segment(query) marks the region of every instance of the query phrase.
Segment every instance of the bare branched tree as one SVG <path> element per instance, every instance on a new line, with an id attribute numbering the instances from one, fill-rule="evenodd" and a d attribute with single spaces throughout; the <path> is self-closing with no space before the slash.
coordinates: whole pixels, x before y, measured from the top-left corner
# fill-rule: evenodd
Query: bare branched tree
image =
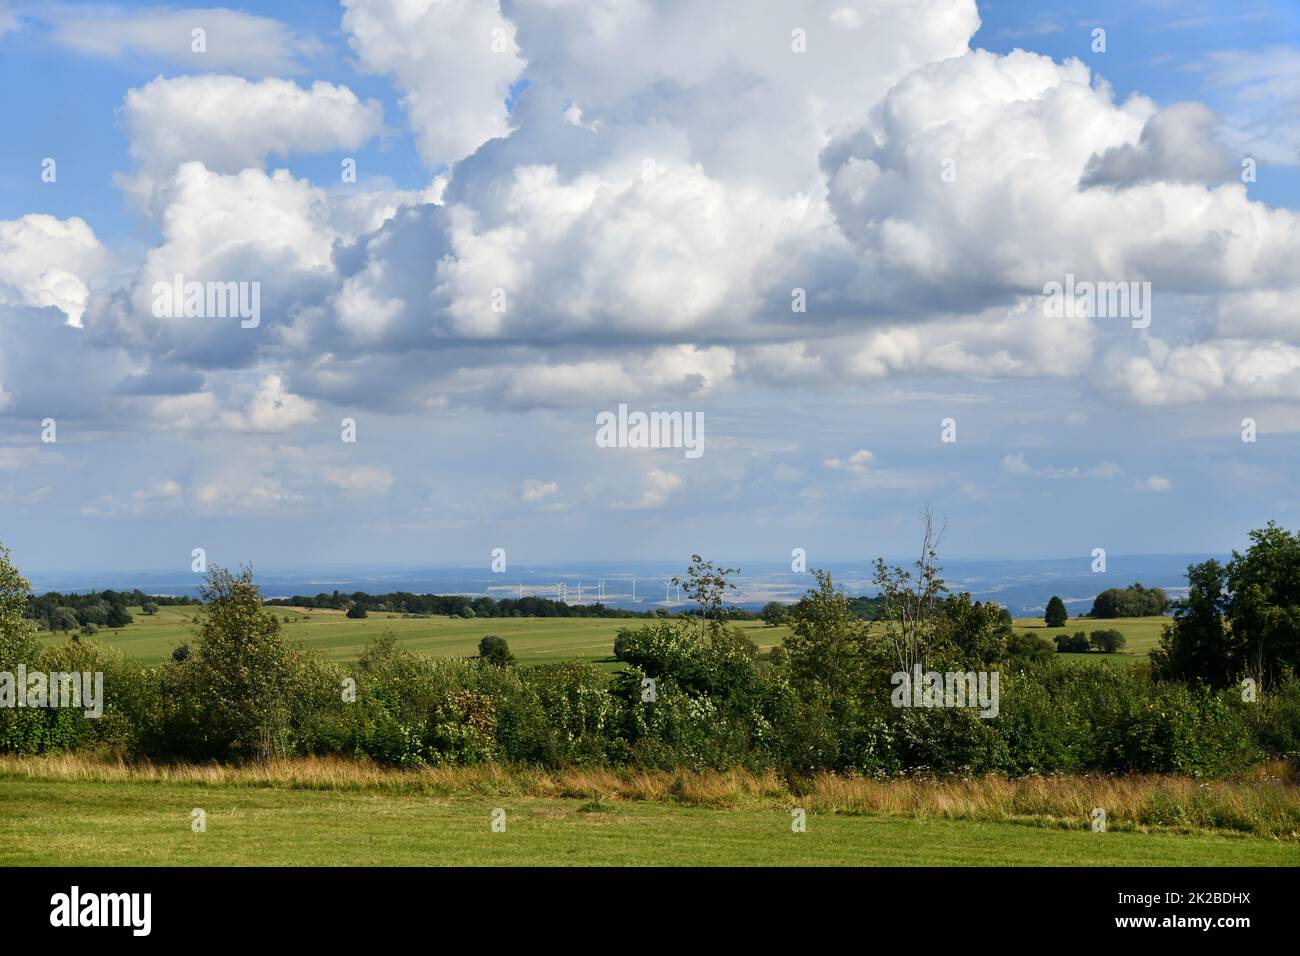
<path id="1" fill-rule="evenodd" d="M 936 529 L 933 509 L 928 504 L 922 514 L 923 534 L 921 553 L 912 571 L 896 566 L 887 566 L 882 557 L 875 562 L 874 583 L 884 600 L 883 619 L 887 638 L 892 644 L 900 669 L 909 672 L 918 663 L 926 670 L 934 637 L 934 623 L 938 605 L 947 590 L 938 561 L 938 549 L 946 532 L 947 522 Z"/>

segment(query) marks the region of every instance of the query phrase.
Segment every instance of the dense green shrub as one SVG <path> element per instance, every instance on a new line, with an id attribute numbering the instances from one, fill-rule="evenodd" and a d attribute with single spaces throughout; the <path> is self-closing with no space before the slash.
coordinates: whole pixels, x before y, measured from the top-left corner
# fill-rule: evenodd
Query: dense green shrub
<path id="1" fill-rule="evenodd" d="M 1110 618 L 1151 616 L 1163 614 L 1169 606 L 1168 598 L 1161 588 L 1144 588 L 1141 584 L 1135 583 L 1125 588 L 1109 588 L 1096 596 L 1089 616 L 1095 618 Z"/>
<path id="2" fill-rule="evenodd" d="M 356 678 L 349 670 L 326 660 L 317 653 L 291 649 L 287 659 L 291 692 L 289 700 L 288 729 L 291 752 L 315 755 L 355 752 L 351 741 L 356 728 L 352 720 L 357 707 Z"/>
<path id="3" fill-rule="evenodd" d="M 1016 659 L 1034 662 L 1044 662 L 1050 660 L 1054 652 L 1052 643 L 1046 639 L 1029 634 L 1018 634 L 1012 633 L 1006 637 L 1006 654 L 1008 659 Z"/>
<path id="4" fill-rule="evenodd" d="M 487 635 L 479 641 L 479 657 L 491 663 L 503 666 L 514 662 L 514 655 L 510 652 L 508 643 L 505 639 L 495 635 Z"/>
<path id="5" fill-rule="evenodd" d="M 206 605 L 198 629 L 198 652 L 176 666 L 189 672 L 181 684 L 193 698 L 186 705 L 201 719 L 204 756 L 221 759 L 265 758 L 289 750 L 285 736 L 291 687 L 288 656 L 280 635 L 280 620 L 263 606 L 249 568 L 234 575 L 222 568 L 213 568 L 200 592 Z"/>
<path id="6" fill-rule="evenodd" d="M 1267 755 L 1286 756 L 1300 749 L 1300 684 L 1289 681 L 1247 704 L 1236 687 L 1220 692 L 1153 680 L 1130 667 L 1012 664 L 1000 666 L 999 716 L 991 720 L 962 708 L 894 709 L 884 685 L 858 687 L 859 705 L 848 722 L 836 716 L 827 697 L 800 693 L 784 667 L 756 666 L 732 695 L 683 684 L 671 669 L 659 669 L 647 700 L 647 670 L 633 664 L 613 676 L 588 663 L 500 668 L 479 660 L 429 659 L 389 646 L 373 648 L 351 668 L 302 651 L 286 651 L 284 658 L 285 713 L 278 726 L 277 753 L 358 755 L 396 766 L 500 760 L 543 765 L 632 763 L 667 768 L 771 767 L 798 774 L 827 770 L 888 774 L 924 768 L 938 773 L 1173 772 L 1210 776 L 1233 772 Z M 227 736 L 214 734 L 201 671 L 186 662 L 144 667 L 101 645 L 68 641 L 38 654 L 31 666 L 52 670 L 98 670 L 105 674 L 105 714 L 93 720 L 78 710 L 28 709 L 0 711 L 0 752 L 35 753 L 80 749 L 159 758 L 234 757 Z M 711 667 L 698 651 L 674 658 L 688 675 L 727 673 L 728 651 Z"/>
<path id="7" fill-rule="evenodd" d="M 892 727 L 899 765 L 910 770 L 926 770 L 944 773 L 958 772 L 969 773 L 1007 772 L 1009 763 L 1008 744 L 996 720 L 982 719 L 975 710 L 964 708 L 935 708 L 931 709 L 903 709 L 898 711 Z"/>
<path id="8" fill-rule="evenodd" d="M 677 685 L 688 691 L 727 697 L 750 690 L 756 678 L 757 649 L 736 632 L 720 627 L 711 628 L 701 637 L 690 621 L 673 620 L 653 623 L 638 627 L 621 629 L 615 637 L 614 654 L 618 660 L 638 667 L 653 679 L 671 677 Z"/>
<path id="9" fill-rule="evenodd" d="M 1086 653 L 1090 651 L 1092 645 L 1086 633 L 1080 630 L 1072 635 L 1055 635 L 1053 639 L 1058 653 Z"/>
<path id="10" fill-rule="evenodd" d="M 1258 695 L 1257 701 L 1249 704 L 1243 703 L 1241 710 L 1255 740 L 1271 756 L 1300 760 L 1300 681 L 1292 679 L 1267 689 Z"/>
<path id="11" fill-rule="evenodd" d="M 1103 653 L 1115 653 L 1122 649 L 1127 643 L 1126 637 L 1121 631 L 1114 629 L 1093 630 L 1089 636 L 1089 641 L 1092 648 Z"/>
<path id="12" fill-rule="evenodd" d="M 129 626 L 133 621 L 133 617 L 128 611 L 125 605 L 120 603 L 114 603 L 109 606 L 103 623 L 110 628 L 119 628 Z"/>

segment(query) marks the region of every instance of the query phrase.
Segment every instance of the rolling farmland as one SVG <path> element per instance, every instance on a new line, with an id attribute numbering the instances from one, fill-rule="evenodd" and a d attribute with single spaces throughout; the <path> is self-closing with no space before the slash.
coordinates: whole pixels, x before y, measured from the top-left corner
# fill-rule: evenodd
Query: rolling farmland
<path id="1" fill-rule="evenodd" d="M 406 618 L 399 614 L 375 613 L 364 619 L 348 619 L 342 611 L 274 607 L 283 624 L 283 638 L 288 644 L 301 643 L 321 650 L 328 658 L 338 661 L 356 660 L 367 643 L 391 630 L 404 650 L 441 656 L 474 656 L 481 638 L 491 633 L 506 638 L 515 657 L 522 663 L 552 663 L 575 660 L 612 663 L 613 640 L 620 629 L 644 623 L 639 619 L 599 618 L 493 618 L 467 619 L 440 617 Z M 130 608 L 135 622 L 121 629 L 101 629 L 93 639 L 151 664 L 165 659 L 178 644 L 193 643 L 198 606 L 165 606 L 152 616 L 144 616 L 139 608 Z M 778 643 L 788 630 L 748 620 L 736 623 L 756 645 L 765 650 Z M 66 641 L 66 635 L 42 632 L 41 639 L 48 644 Z"/>
<path id="2" fill-rule="evenodd" d="M 348 619 L 342 611 L 292 608 L 273 608 L 282 621 L 284 641 L 319 648 L 330 660 L 354 661 L 368 643 L 390 630 L 405 650 L 442 656 L 474 656 L 480 639 L 491 633 L 505 638 L 520 663 L 551 663 L 583 659 L 611 666 L 613 641 L 619 629 L 641 625 L 642 619 L 594 618 L 484 618 L 412 617 L 380 612 L 363 619 Z M 132 608 L 133 624 L 120 629 L 102 629 L 92 638 L 151 664 L 162 660 L 179 644 L 193 643 L 198 606 L 163 606 L 152 616 L 145 616 L 138 607 Z M 1051 640 L 1054 635 L 1113 628 L 1125 634 L 1128 643 L 1120 654 L 1059 654 L 1058 659 L 1068 664 L 1091 663 L 1106 660 L 1127 664 L 1142 662 L 1157 644 L 1163 627 L 1171 619 L 1160 616 L 1103 620 L 1072 618 L 1064 628 L 1047 628 L 1041 618 L 1015 619 L 1014 630 Z M 789 633 L 787 627 L 772 627 L 757 621 L 741 621 L 734 624 L 764 652 L 777 644 Z M 42 632 L 41 640 L 49 645 L 67 639 L 65 635 Z"/>

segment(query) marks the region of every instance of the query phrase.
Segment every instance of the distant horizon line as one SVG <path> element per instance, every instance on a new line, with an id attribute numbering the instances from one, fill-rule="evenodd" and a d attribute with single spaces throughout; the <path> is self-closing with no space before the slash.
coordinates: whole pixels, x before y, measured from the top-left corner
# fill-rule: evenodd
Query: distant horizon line
<path id="1" fill-rule="evenodd" d="M 353 574 L 365 571 L 439 571 L 499 574 L 502 579 L 521 572 L 607 565 L 619 565 L 629 568 L 640 566 L 682 564 L 684 568 L 688 559 L 673 558 L 609 559 L 596 558 L 519 565 L 520 571 L 492 572 L 489 562 L 475 563 L 423 564 L 415 563 L 287 564 L 240 561 L 228 563 L 209 561 L 210 565 L 226 568 L 252 567 L 255 572 L 274 574 L 287 572 Z M 175 568 L 149 567 L 120 568 L 102 567 L 23 567 L 19 568 L 24 575 L 161 575 L 182 574 L 200 576 L 183 565 Z M 971 564 L 1028 563 L 1091 562 L 1091 554 L 1048 557 L 952 557 L 938 559 L 940 569 L 949 563 Z M 1232 551 L 1145 552 L 1108 554 L 1107 560 L 1143 559 L 1208 558 L 1229 556 Z M 721 566 L 740 562 L 742 575 L 744 563 L 770 572 L 788 566 L 788 560 L 765 560 L 723 557 L 708 559 Z M 822 561 L 807 560 L 808 569 L 859 564 L 869 568 L 877 559 L 829 558 Z M 886 562 L 908 566 L 915 560 L 915 556 L 885 557 Z"/>

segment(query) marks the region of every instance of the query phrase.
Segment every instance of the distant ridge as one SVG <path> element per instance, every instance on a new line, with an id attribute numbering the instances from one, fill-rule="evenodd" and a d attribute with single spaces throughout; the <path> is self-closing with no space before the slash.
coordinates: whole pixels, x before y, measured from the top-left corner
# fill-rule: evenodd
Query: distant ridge
<path id="1" fill-rule="evenodd" d="M 517 597 L 519 593 L 555 599 L 562 583 L 570 601 L 575 601 L 579 582 L 583 585 L 583 603 L 593 603 L 598 580 L 605 580 L 604 605 L 632 610 L 683 606 L 672 594 L 666 603 L 665 581 L 684 571 L 685 562 L 602 561 L 598 562 L 512 567 L 504 574 L 494 574 L 487 568 L 400 568 L 314 569 L 254 568 L 259 586 L 268 597 L 314 596 L 319 593 L 363 591 L 370 594 L 404 591 L 416 594 Z M 1059 595 L 1073 614 L 1087 611 L 1095 595 L 1108 587 L 1123 587 L 1135 582 L 1164 589 L 1174 598 L 1186 592 L 1186 565 L 1212 557 L 1227 558 L 1216 554 L 1109 556 L 1106 573 L 1092 574 L 1089 557 L 1060 559 L 954 560 L 944 562 L 944 577 L 952 592 L 969 591 L 978 599 L 1006 604 L 1016 617 L 1041 614 L 1050 596 Z M 186 568 L 180 571 L 88 571 L 36 573 L 29 576 L 36 593 L 139 589 L 147 593 L 196 596 L 200 577 Z M 742 569 L 732 603 L 755 611 L 769 600 L 793 602 L 812 584 L 811 574 L 793 574 L 785 564 L 728 560 Z M 825 567 L 852 597 L 872 593 L 869 562 L 818 562 L 810 555 L 809 567 Z M 632 582 L 635 577 L 637 600 L 631 601 Z"/>

